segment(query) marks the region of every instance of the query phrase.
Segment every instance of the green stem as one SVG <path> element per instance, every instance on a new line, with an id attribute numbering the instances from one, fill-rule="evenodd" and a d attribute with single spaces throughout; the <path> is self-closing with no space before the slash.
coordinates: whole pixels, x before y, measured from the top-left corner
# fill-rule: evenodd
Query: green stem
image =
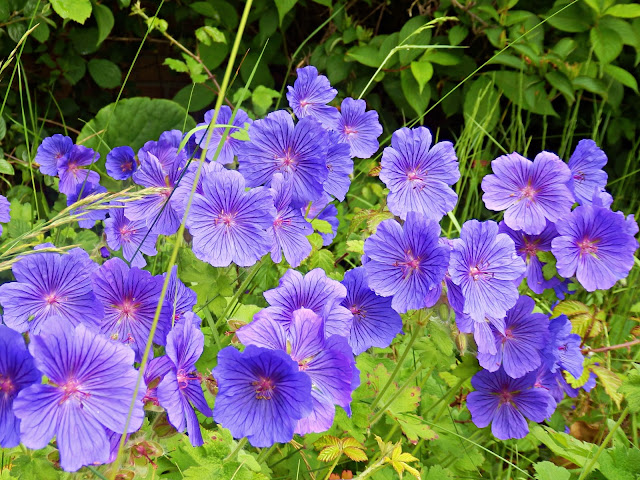
<path id="1" fill-rule="evenodd" d="M 262 449 L 259 454 L 257 460 L 258 463 L 265 462 L 269 457 L 272 452 L 276 447 L 276 444 L 275 444 L 271 446 L 272 447 Z"/>
<path id="2" fill-rule="evenodd" d="M 262 261 L 260 260 L 250 268 L 246 277 L 229 302 L 223 314 L 220 318 L 226 320 L 231 313 L 235 307 L 240 297 L 244 292 L 253 280 L 255 276 L 258 272 L 262 265 Z"/>
<path id="3" fill-rule="evenodd" d="M 410 339 L 403 353 L 400 358 L 397 362 L 395 368 L 384 387 L 380 391 L 372 403 L 370 407 L 372 411 L 377 405 L 380 401 L 393 382 L 395 378 L 399 372 L 408 354 L 418 337 L 418 333 L 422 330 L 422 326 L 418 321 L 415 326 L 414 330 Z"/>
<path id="4" fill-rule="evenodd" d="M 385 412 L 393 403 L 403 392 L 415 379 L 421 372 L 419 369 L 416 369 L 405 382 L 376 414 L 370 423 L 370 429 L 383 416 Z M 427 373 L 427 379 L 431 374 L 433 368 Z"/>
<path id="5" fill-rule="evenodd" d="M 599 457 L 602 453 L 608 444 L 611 440 L 614 434 L 619 427 L 626 418 L 629 412 L 629 408 L 627 406 L 621 414 L 617 422 L 616 423 L 607 435 L 598 449 L 595 455 L 583 469 L 578 480 L 582 480 L 590 473 L 597 461 Z"/>
<path id="6" fill-rule="evenodd" d="M 373 463 L 366 469 L 357 476 L 354 480 L 364 480 L 371 476 L 374 473 L 384 466 L 384 458 L 382 455 L 379 460 Z"/>
<path id="7" fill-rule="evenodd" d="M 243 447 L 245 446 L 247 442 L 247 438 L 243 436 L 243 438 L 239 440 L 234 450 L 226 457 L 225 456 L 224 462 L 232 461 Z"/>
<path id="8" fill-rule="evenodd" d="M 337 465 L 340 458 L 340 456 L 338 456 L 334 461 L 329 470 L 325 478 L 325 480 L 329 480 L 331 475 L 333 472 L 333 471 Z"/>

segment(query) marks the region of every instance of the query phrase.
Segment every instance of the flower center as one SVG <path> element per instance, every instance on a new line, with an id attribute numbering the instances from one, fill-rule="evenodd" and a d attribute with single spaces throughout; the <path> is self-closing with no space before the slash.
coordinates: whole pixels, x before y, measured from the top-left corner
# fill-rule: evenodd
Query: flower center
<path id="1" fill-rule="evenodd" d="M 531 185 L 532 184 L 528 184 L 523 188 L 521 190 L 521 199 L 525 199 L 525 198 L 531 201 L 533 201 L 537 192 Z"/>
<path id="2" fill-rule="evenodd" d="M 260 378 L 252 383 L 255 390 L 256 398 L 260 400 L 271 400 L 275 386 L 272 380 L 267 378 L 260 377 Z"/>
<path id="3" fill-rule="evenodd" d="M 473 281 L 485 280 L 491 278 L 494 276 L 493 272 L 488 271 L 489 264 L 481 266 L 479 263 L 474 266 L 470 267 L 469 274 Z"/>
<path id="4" fill-rule="evenodd" d="M 280 162 L 279 168 L 280 171 L 290 171 L 294 170 L 298 163 L 298 156 L 293 150 L 289 146 L 285 152 L 284 151 L 282 156 L 276 158 Z"/>
<path id="5" fill-rule="evenodd" d="M 282 216 L 277 216 L 274 221 L 273 223 L 273 227 L 276 228 L 280 228 L 284 226 L 285 225 L 290 225 L 291 223 L 291 219 L 287 219 L 280 217 Z"/>
<path id="6" fill-rule="evenodd" d="M 15 390 L 15 385 L 14 387 L 12 380 L 8 377 L 4 377 L 1 373 L 0 375 L 0 392 L 2 392 L 6 396 L 12 394 Z"/>
<path id="7" fill-rule="evenodd" d="M 349 309 L 353 315 L 357 317 L 358 320 L 363 319 L 366 317 L 366 311 L 363 310 L 360 306 L 356 305 L 352 305 Z"/>
<path id="8" fill-rule="evenodd" d="M 403 279 L 408 277 L 417 271 L 421 269 L 421 257 L 417 256 L 418 257 L 414 256 L 410 249 L 405 252 L 405 261 L 401 262 L 395 262 L 393 265 L 397 267 L 401 267 L 403 272 Z"/>
<path id="9" fill-rule="evenodd" d="M 505 390 L 503 390 L 503 391 L 499 393 L 500 401 L 501 406 L 502 404 L 511 403 L 513 396 L 512 392 Z"/>
<path id="10" fill-rule="evenodd" d="M 310 106 L 310 102 L 309 102 L 305 99 L 304 99 L 300 101 L 300 107 L 304 113 L 305 111 L 306 113 L 306 108 L 309 104 Z"/>
<path id="11" fill-rule="evenodd" d="M 133 239 L 131 238 L 136 231 L 135 229 L 131 229 L 129 224 L 122 226 L 119 231 L 121 236 L 121 241 L 128 242 L 129 242 Z"/>
<path id="12" fill-rule="evenodd" d="M 122 172 L 128 172 L 132 170 L 132 165 L 133 165 L 131 161 L 129 161 L 121 163 L 120 167 Z"/>
<path id="13" fill-rule="evenodd" d="M 224 209 L 217 217 L 214 222 L 215 225 L 222 225 L 226 227 L 230 227 L 234 225 L 235 223 L 234 214 L 232 213 L 226 213 L 225 214 Z"/>
<path id="14" fill-rule="evenodd" d="M 81 402 L 91 396 L 88 393 L 81 391 L 81 385 L 79 381 L 73 378 L 68 380 L 65 384 L 61 385 L 60 387 L 63 393 L 63 397 L 60 401 L 61 404 L 73 398 Z"/>
<path id="15" fill-rule="evenodd" d="M 184 389 L 188 387 L 189 383 L 195 380 L 199 380 L 198 374 L 194 372 L 187 372 L 182 369 L 177 372 L 176 378 L 177 376 L 178 384 L 180 389 Z"/>
<path id="16" fill-rule="evenodd" d="M 530 242 L 525 238 L 524 242 L 524 246 L 521 250 L 521 252 L 526 254 L 527 258 L 530 258 L 536 255 L 539 249 L 538 248 L 538 242 L 536 241 Z"/>
<path id="17" fill-rule="evenodd" d="M 120 310 L 119 321 L 125 319 L 130 320 L 128 319 L 133 319 L 140 305 L 139 303 L 134 301 L 133 299 L 125 298 L 120 305 L 115 305 L 116 310 Z"/>
<path id="18" fill-rule="evenodd" d="M 509 328 L 505 330 L 505 333 L 502 339 L 502 344 L 506 343 L 507 341 L 512 340 L 515 338 L 513 332 L 511 328 Z"/>
<path id="19" fill-rule="evenodd" d="M 58 305 L 60 300 L 56 293 L 57 292 L 52 292 L 47 295 L 45 295 L 44 299 L 47 305 L 47 307 L 52 307 Z"/>
<path id="20" fill-rule="evenodd" d="M 580 251 L 580 256 L 591 255 L 595 256 L 597 254 L 598 248 L 597 246 L 598 240 L 591 240 L 585 237 L 583 240 L 577 243 Z"/>
<path id="21" fill-rule="evenodd" d="M 586 177 L 584 173 L 582 172 L 578 172 L 573 175 L 574 180 L 578 182 L 578 183 L 582 183 L 585 179 Z"/>
<path id="22" fill-rule="evenodd" d="M 345 126 L 344 129 L 344 134 L 349 137 L 357 134 L 359 132 L 353 127 Z"/>

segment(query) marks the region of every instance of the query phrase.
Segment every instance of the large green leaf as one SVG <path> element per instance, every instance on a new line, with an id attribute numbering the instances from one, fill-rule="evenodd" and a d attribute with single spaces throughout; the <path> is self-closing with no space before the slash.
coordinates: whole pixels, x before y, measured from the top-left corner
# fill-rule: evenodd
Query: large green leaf
<path id="1" fill-rule="evenodd" d="M 98 39 L 97 43 L 100 44 L 106 39 L 113 28 L 114 24 L 114 16 L 109 8 L 102 4 L 96 4 L 93 12 L 97 23 L 98 29 Z"/>
<path id="2" fill-rule="evenodd" d="M 557 466 L 552 463 L 548 461 L 538 462 L 539 463 L 534 464 L 534 468 L 536 472 L 536 478 L 539 480 L 569 480 L 570 476 L 570 472 L 564 468 Z"/>
<path id="3" fill-rule="evenodd" d="M 599 26 L 594 28 L 590 32 L 590 39 L 596 55 L 601 62 L 606 63 L 610 63 L 619 56 L 622 51 L 623 43 L 621 37 L 615 30 Z"/>
<path id="4" fill-rule="evenodd" d="M 88 19 L 92 11 L 92 6 L 90 0 L 51 0 L 51 4 L 55 12 L 64 19 L 70 19 L 82 24 Z"/>
<path id="5" fill-rule="evenodd" d="M 569 1 L 557 2 L 551 10 L 547 13 L 548 23 L 555 28 L 561 31 L 575 33 L 588 31 L 592 26 L 594 19 L 593 11 L 588 6 L 582 5 L 580 1 L 556 14 L 559 10 L 567 5 Z"/>
<path id="6" fill-rule="evenodd" d="M 111 147 L 126 145 L 130 146 L 135 150 L 141 148 L 146 141 L 158 139 L 160 134 L 166 130 L 177 129 L 182 130 L 186 119 L 186 130 L 195 127 L 195 122 L 187 113 L 183 107 L 173 101 L 161 99 L 152 99 L 145 97 L 135 97 L 120 101 L 112 116 L 114 104 L 110 104 L 99 111 L 95 118 L 86 124 L 78 136 L 78 143 L 82 142 L 86 146 L 97 149 L 103 160 Z M 108 125 L 108 129 L 103 134 L 103 143 L 99 146 L 99 137 L 95 132 L 102 132 Z"/>
<path id="7" fill-rule="evenodd" d="M 640 17 L 640 4 L 634 3 L 626 4 L 614 5 L 607 9 L 605 12 L 606 15 L 611 15 L 616 17 L 625 18 L 631 18 Z"/>

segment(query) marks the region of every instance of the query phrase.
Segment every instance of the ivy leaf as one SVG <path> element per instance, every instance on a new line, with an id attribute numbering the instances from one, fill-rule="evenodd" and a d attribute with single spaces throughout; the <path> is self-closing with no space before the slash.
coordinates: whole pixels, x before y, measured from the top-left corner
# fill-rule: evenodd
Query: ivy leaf
<path id="1" fill-rule="evenodd" d="M 70 19 L 82 24 L 90 17 L 92 10 L 92 6 L 90 0 L 51 0 L 50 2 L 55 12 L 64 19 Z"/>
<path id="2" fill-rule="evenodd" d="M 631 412 L 640 412 L 640 370 L 637 366 L 635 370 L 630 372 L 625 379 L 618 391 L 624 395 Z"/>

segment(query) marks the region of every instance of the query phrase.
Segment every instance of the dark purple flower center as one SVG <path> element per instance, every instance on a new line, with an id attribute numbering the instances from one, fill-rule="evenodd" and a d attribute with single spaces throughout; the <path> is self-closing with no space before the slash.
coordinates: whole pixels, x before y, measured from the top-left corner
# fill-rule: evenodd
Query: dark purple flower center
<path id="1" fill-rule="evenodd" d="M 525 198 L 531 201 L 533 201 L 537 192 L 529 182 L 525 187 L 521 189 L 521 199 L 525 199 Z"/>
<path id="2" fill-rule="evenodd" d="M 232 213 L 225 213 L 223 210 L 217 217 L 214 222 L 216 226 L 218 225 L 222 225 L 226 227 L 230 227 L 234 225 L 235 223 L 235 215 Z"/>
<path id="3" fill-rule="evenodd" d="M 505 333 L 502 339 L 502 342 L 503 344 L 510 340 L 512 340 L 515 338 L 513 332 L 511 328 L 509 328 L 505 330 Z"/>
<path id="4" fill-rule="evenodd" d="M 81 385 L 79 381 L 73 378 L 68 380 L 65 384 L 61 385 L 60 387 L 63 393 L 63 397 L 60 402 L 61 404 L 73 398 L 81 402 L 91 396 L 87 393 L 81 391 Z"/>
<path id="5" fill-rule="evenodd" d="M 261 377 L 252 383 L 254 387 L 256 395 L 256 399 L 263 400 L 271 400 L 275 386 L 273 380 L 266 378 Z"/>
<path id="6" fill-rule="evenodd" d="M 15 391 L 15 387 L 11 379 L 11 378 L 3 376 L 4 375 L 0 374 L 0 392 L 1 392 L 6 396 L 10 395 Z"/>
<path id="7" fill-rule="evenodd" d="M 359 318 L 356 319 L 359 320 L 366 318 L 366 311 L 361 307 L 357 305 L 352 305 L 349 309 L 354 316 Z"/>
<path id="8" fill-rule="evenodd" d="M 122 172 L 128 172 L 132 170 L 133 163 L 130 161 L 124 161 L 126 162 L 122 162 L 120 166 Z"/>
<path id="9" fill-rule="evenodd" d="M 526 254 L 527 258 L 530 258 L 537 255 L 537 253 L 539 250 L 538 245 L 539 241 L 534 241 L 530 242 L 525 237 L 524 242 L 524 247 L 520 250 L 521 252 Z"/>
<path id="10" fill-rule="evenodd" d="M 500 399 L 500 405 L 508 403 L 511 403 L 513 398 L 513 392 L 507 391 L 508 390 L 503 390 L 498 394 Z"/>
<path id="11" fill-rule="evenodd" d="M 298 154 L 292 151 L 291 147 L 287 147 L 287 151 L 283 152 L 283 156 L 277 158 L 280 164 L 278 169 L 281 171 L 290 171 L 294 170 L 298 163 Z"/>
<path id="12" fill-rule="evenodd" d="M 581 183 L 585 180 L 586 176 L 583 172 L 575 172 L 573 176 L 574 180 L 578 182 L 579 183 Z"/>
<path id="13" fill-rule="evenodd" d="M 484 265 L 480 265 L 480 262 L 474 266 L 471 266 L 469 270 L 469 274 L 473 281 L 475 282 L 480 280 L 484 280 L 488 279 L 493 278 L 494 274 L 488 271 L 489 264 Z"/>
<path id="14" fill-rule="evenodd" d="M 598 250 L 597 244 L 599 240 L 592 240 L 585 238 L 581 241 L 577 242 L 577 246 L 579 247 L 581 256 L 588 255 L 596 255 Z"/>

